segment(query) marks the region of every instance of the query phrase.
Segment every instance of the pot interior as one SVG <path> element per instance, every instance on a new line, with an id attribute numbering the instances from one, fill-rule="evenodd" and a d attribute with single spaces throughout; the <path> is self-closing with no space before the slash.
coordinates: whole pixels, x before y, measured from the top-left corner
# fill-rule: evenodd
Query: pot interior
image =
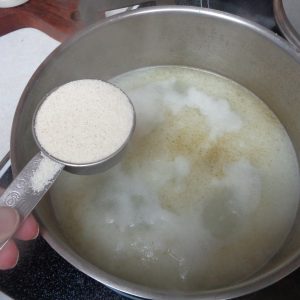
<path id="1" fill-rule="evenodd" d="M 12 161 L 14 172 L 18 172 L 37 150 L 31 132 L 31 121 L 36 105 L 44 95 L 55 87 L 72 80 L 87 78 L 95 78 L 106 80 L 131 70 L 148 66 L 165 65 L 181 65 L 208 70 L 229 78 L 241 84 L 262 99 L 276 115 L 287 130 L 299 159 L 300 149 L 300 122 L 298 116 L 300 109 L 300 86 L 297 79 L 300 78 L 300 65 L 293 51 L 277 36 L 243 20 L 221 13 L 191 8 L 158 8 L 143 10 L 124 15 L 96 25 L 59 47 L 40 67 L 26 88 L 18 107 L 13 126 L 12 144 Z M 300 219 L 299 211 L 295 224 L 283 247 L 271 261 L 258 273 L 239 285 L 225 288 L 221 290 L 208 292 L 227 296 L 239 295 L 259 288 L 275 281 L 298 267 L 300 250 Z M 45 197 L 35 211 L 38 218 L 45 229 L 45 236 L 55 250 L 84 272 L 105 283 L 126 292 L 132 292 L 127 283 L 122 281 L 115 283 L 113 278 L 89 264 L 70 247 L 54 217 L 49 197 Z M 135 293 L 140 296 L 149 296 L 153 291 L 144 292 L 143 287 L 135 287 Z"/>

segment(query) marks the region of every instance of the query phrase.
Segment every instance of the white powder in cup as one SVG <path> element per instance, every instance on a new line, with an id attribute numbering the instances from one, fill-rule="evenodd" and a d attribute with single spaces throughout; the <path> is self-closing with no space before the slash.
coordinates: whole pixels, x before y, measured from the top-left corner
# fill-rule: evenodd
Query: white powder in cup
<path id="1" fill-rule="evenodd" d="M 110 84 L 99 80 L 85 79 L 70 82 L 61 86 L 49 95 L 42 104 L 37 113 L 34 126 L 37 139 L 43 149 L 55 158 L 63 162 L 78 164 L 82 164 L 96 162 L 105 159 L 119 150 L 124 144 L 129 136 L 134 124 L 134 109 L 127 96 L 118 88 Z"/>

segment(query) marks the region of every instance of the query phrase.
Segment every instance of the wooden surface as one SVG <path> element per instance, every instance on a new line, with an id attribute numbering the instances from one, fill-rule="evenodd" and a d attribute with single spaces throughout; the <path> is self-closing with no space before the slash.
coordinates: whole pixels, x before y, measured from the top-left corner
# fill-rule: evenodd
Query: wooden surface
<path id="1" fill-rule="evenodd" d="M 57 40 L 62 41 L 83 27 L 83 24 L 80 20 L 79 13 L 77 9 L 79 0 L 30 0 L 30 1 L 20 6 L 12 8 L 0 8 L 0 36 L 21 28 L 30 27 L 38 29 L 46 33 Z"/>

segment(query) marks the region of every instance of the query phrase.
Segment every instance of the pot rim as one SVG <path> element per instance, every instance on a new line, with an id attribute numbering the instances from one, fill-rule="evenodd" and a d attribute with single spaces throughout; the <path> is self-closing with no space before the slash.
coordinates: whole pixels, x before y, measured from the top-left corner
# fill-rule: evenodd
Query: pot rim
<path id="1" fill-rule="evenodd" d="M 109 274 L 96 267 L 81 257 L 66 244 L 49 231 L 41 219 L 37 217 L 41 226 L 41 233 L 43 237 L 51 247 L 65 259 L 75 267 L 84 273 L 115 291 L 119 290 L 123 293 L 139 297 L 155 299 L 194 299 L 227 299 L 248 294 L 268 286 L 278 281 L 291 273 L 300 266 L 300 249 L 278 266 L 275 268 L 259 276 L 228 287 L 205 291 L 196 291 L 192 292 L 178 291 L 173 291 L 150 288 L 145 286 L 133 283 Z M 42 62 L 29 81 L 22 94 L 15 113 L 13 121 L 11 137 L 11 161 L 13 174 L 15 177 L 20 168 L 16 164 L 16 151 L 18 142 L 16 140 L 19 116 L 22 112 L 27 96 L 33 84 L 38 78 L 40 74 L 46 67 L 49 61 L 55 58 L 81 38 L 92 31 L 127 18 L 141 15 L 165 13 L 188 13 L 220 19 L 240 25 L 249 29 L 271 41 L 276 46 L 282 49 L 298 63 L 300 64 L 300 53 L 282 38 L 266 28 L 256 23 L 231 14 L 211 9 L 199 8 L 191 6 L 182 6 L 171 5 L 155 7 L 143 8 L 113 16 L 89 26 L 77 33 L 59 46 Z"/>
<path id="2" fill-rule="evenodd" d="M 300 36 L 289 20 L 289 19 L 285 11 L 283 4 L 283 0 L 273 0 L 273 10 L 275 19 L 278 26 L 281 32 L 285 37 L 295 48 L 295 49 L 299 51 L 300 47 Z"/>

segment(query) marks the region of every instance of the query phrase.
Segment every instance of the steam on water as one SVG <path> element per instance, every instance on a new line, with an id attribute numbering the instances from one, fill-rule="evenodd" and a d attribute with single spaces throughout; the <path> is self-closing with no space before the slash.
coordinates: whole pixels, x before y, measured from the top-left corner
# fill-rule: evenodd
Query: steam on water
<path id="1" fill-rule="evenodd" d="M 241 86 L 225 78 L 199 70 L 173 66 L 140 69 L 120 76 L 111 80 L 132 98 L 137 114 L 137 125 L 135 135 L 123 162 L 104 174 L 86 177 L 64 174 L 57 183 L 51 194 L 56 215 L 66 236 L 81 254 L 104 270 L 131 281 L 160 288 L 192 289 L 204 289 L 222 286 L 241 280 L 261 268 L 281 246 L 293 223 L 298 204 L 299 190 L 299 179 L 297 159 L 287 133 L 274 115 L 259 98 Z"/>

